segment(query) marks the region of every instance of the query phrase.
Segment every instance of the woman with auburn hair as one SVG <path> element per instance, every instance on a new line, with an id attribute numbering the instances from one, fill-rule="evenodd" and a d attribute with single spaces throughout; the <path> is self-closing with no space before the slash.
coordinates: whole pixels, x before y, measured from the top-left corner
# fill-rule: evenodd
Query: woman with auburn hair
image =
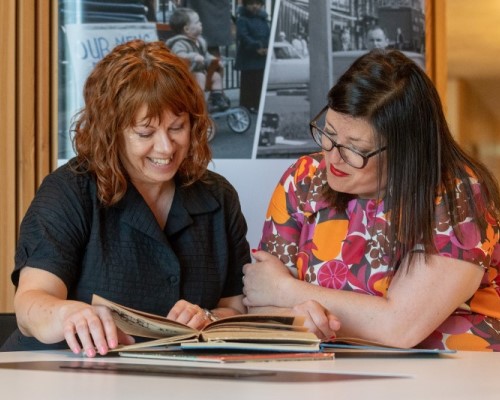
<path id="1" fill-rule="evenodd" d="M 207 141 L 207 131 L 210 126 L 203 93 L 184 62 L 168 50 L 164 43 L 135 40 L 116 47 L 97 64 L 87 80 L 84 89 L 85 106 L 77 116 L 74 126 L 74 145 L 76 157 L 47 176 L 41 185 L 21 224 L 12 280 L 16 287 L 14 303 L 19 328 L 2 347 L 4 351 L 69 347 L 75 353 L 83 352 L 90 357 L 105 353 L 121 344 L 130 344 L 135 340 L 116 328 L 108 308 L 90 306 L 93 293 L 127 306 L 167 317 L 199 329 L 211 319 L 246 312 L 242 302 L 242 267 L 250 258 L 246 236 L 247 228 L 236 192 L 225 178 L 206 169 L 212 156 Z"/>
<path id="2" fill-rule="evenodd" d="M 449 131 L 437 91 L 423 70 L 400 51 L 375 49 L 357 60 L 329 91 L 327 104 L 310 123 L 312 138 L 323 151 L 302 157 L 284 173 L 271 198 L 259 250 L 253 253 L 257 263 L 244 265 L 244 304 L 253 312 L 291 306 L 305 300 L 316 300 L 341 321 L 339 336 L 355 338 L 390 346 L 469 350 L 500 351 L 500 196 L 497 182 L 488 169 L 461 149 Z"/>

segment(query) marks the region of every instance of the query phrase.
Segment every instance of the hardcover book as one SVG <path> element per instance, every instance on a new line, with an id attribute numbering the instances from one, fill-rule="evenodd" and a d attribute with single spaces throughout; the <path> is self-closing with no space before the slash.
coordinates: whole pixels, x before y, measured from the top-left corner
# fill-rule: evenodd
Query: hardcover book
<path id="1" fill-rule="evenodd" d="M 227 317 L 211 322 L 201 330 L 194 329 L 188 326 L 161 316 L 144 312 L 120 305 L 94 294 L 92 301 L 92 305 L 102 305 L 111 309 L 114 321 L 119 329 L 130 335 L 150 339 L 130 345 L 117 347 L 114 351 L 128 351 L 142 349 L 154 346 L 161 346 L 177 344 L 184 348 L 210 349 L 253 350 L 281 352 L 319 352 L 320 341 L 315 334 L 307 331 L 303 324 L 305 318 L 296 316 L 265 314 L 246 314 Z"/>

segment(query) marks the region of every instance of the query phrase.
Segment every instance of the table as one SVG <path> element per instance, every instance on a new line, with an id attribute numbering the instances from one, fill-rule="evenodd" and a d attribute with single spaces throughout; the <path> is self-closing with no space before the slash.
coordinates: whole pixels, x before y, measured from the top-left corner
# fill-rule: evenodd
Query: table
<path id="1" fill-rule="evenodd" d="M 197 362 L 132 359 L 117 357 L 103 357 L 89 359 L 64 351 L 38 351 L 0 353 L 0 386 L 2 399 L 79 399 L 92 400 L 103 399 L 112 400 L 169 398 L 178 400 L 189 399 L 248 400 L 285 399 L 289 400 L 356 399 L 452 399 L 456 400 L 477 398 L 482 400 L 499 399 L 498 380 L 500 368 L 500 353 L 464 352 L 449 355 L 431 356 L 379 356 L 338 354 L 334 360 L 308 361 L 259 362 L 239 364 L 206 364 Z M 345 376 L 332 374 L 356 374 L 366 378 L 373 374 L 381 374 L 377 379 L 343 379 L 330 381 L 301 382 L 298 378 L 288 382 L 270 381 L 261 381 L 244 377 L 234 378 L 211 378 L 148 374 L 121 374 L 68 369 L 54 371 L 4 368 L 6 363 L 34 362 L 51 362 L 57 365 L 84 362 L 94 365 L 121 366 L 133 365 L 141 367 L 162 366 L 179 368 L 193 366 L 199 371 L 214 372 L 218 368 L 242 371 L 247 370 L 269 373 L 273 371 L 319 373 L 319 377 Z"/>

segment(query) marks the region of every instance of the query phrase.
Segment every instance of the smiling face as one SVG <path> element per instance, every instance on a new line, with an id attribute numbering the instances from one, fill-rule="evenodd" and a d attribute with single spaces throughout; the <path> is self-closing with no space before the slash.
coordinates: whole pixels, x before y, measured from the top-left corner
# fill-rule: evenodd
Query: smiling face
<path id="1" fill-rule="evenodd" d="M 382 152 L 368 159 L 364 168 L 356 169 L 345 162 L 340 155 L 338 149 L 334 147 L 331 151 L 323 151 L 326 164 L 328 185 L 335 191 L 356 195 L 361 198 L 375 198 L 384 196 L 387 182 L 386 165 L 386 152 Z M 326 114 L 324 130 L 335 142 L 366 154 L 378 148 L 375 135 L 372 127 L 366 120 L 339 113 L 329 108 Z M 382 162 L 383 177 L 379 177 L 379 162 Z M 325 136 L 323 140 L 328 141 Z"/>
<path id="2" fill-rule="evenodd" d="M 135 186 L 139 188 L 150 187 L 161 187 L 170 185 L 180 166 L 187 156 L 190 148 L 190 122 L 188 114 L 174 115 L 169 111 L 165 111 L 161 120 L 148 120 L 147 115 L 147 109 L 144 105 L 139 111 L 135 119 L 135 125 L 124 130 L 124 139 L 120 154 L 121 161 Z"/>

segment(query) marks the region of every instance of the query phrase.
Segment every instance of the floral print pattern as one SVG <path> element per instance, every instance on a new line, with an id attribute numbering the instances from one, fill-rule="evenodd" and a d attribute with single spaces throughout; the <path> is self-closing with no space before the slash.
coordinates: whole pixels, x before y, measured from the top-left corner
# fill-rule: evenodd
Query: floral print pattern
<path id="1" fill-rule="evenodd" d="M 268 209 L 260 247 L 276 256 L 301 280 L 332 289 L 352 291 L 377 296 L 385 296 L 389 282 L 387 278 L 389 242 L 385 234 L 389 211 L 384 209 L 384 202 L 370 199 L 352 199 L 345 212 L 338 212 L 321 199 L 321 191 L 326 182 L 325 164 L 321 153 L 302 157 L 285 172 L 274 192 Z M 500 260 L 499 227 L 496 221 L 490 220 L 483 240 L 476 224 L 466 212 L 467 197 L 459 181 L 457 187 L 459 229 L 461 237 L 457 238 L 449 221 L 447 209 L 442 198 L 438 196 L 436 200 L 435 243 L 440 255 L 474 263 L 486 270 L 480 287 L 471 299 L 462 305 L 419 346 L 430 348 L 500 351 Z M 477 197 L 480 190 L 479 184 L 474 184 L 473 189 Z"/>

